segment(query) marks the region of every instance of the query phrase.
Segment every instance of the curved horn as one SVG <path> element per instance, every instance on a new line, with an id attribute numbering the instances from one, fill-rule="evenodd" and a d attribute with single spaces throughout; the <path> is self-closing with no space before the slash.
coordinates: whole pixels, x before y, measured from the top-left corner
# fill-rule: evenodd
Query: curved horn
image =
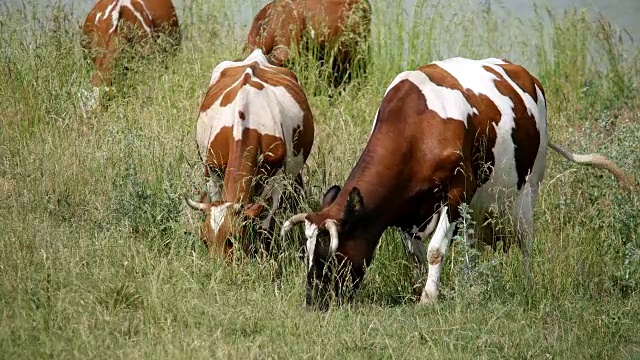
<path id="1" fill-rule="evenodd" d="M 283 224 L 281 231 L 281 236 L 284 237 L 284 236 L 293 226 L 294 225 L 305 220 L 307 213 L 300 213 L 293 216 Z"/>
<path id="2" fill-rule="evenodd" d="M 325 219 L 324 225 L 329 232 L 330 236 L 329 258 L 330 257 L 336 254 L 339 242 L 337 226 L 335 220 L 331 219 L 327 219 L 326 221 Z"/>
<path id="3" fill-rule="evenodd" d="M 208 209 L 209 207 L 207 203 L 198 202 L 194 201 L 191 199 L 185 194 L 184 197 L 185 201 L 192 209 L 197 210 L 204 211 Z"/>

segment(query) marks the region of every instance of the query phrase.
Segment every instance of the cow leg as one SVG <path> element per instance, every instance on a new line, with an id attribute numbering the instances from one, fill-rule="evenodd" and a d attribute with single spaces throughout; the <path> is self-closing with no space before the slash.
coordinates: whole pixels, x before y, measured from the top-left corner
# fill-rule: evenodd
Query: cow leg
<path id="1" fill-rule="evenodd" d="M 84 89 L 80 89 L 78 92 L 78 96 L 80 99 L 80 105 L 82 112 L 85 117 L 89 115 L 89 113 L 97 108 L 99 104 L 100 96 L 100 87 L 92 87 L 91 91 Z"/>
<path id="2" fill-rule="evenodd" d="M 405 250 L 410 261 L 414 276 L 413 285 L 415 290 L 416 286 L 422 287 L 423 282 L 424 280 L 425 268 L 424 266 L 426 258 L 425 250 L 423 242 L 421 239 L 416 239 L 413 234 L 403 233 L 403 243 L 405 246 Z"/>
<path id="3" fill-rule="evenodd" d="M 269 207 L 269 212 L 266 218 L 262 222 L 262 229 L 269 229 L 274 214 L 277 210 L 279 208 L 279 204 L 283 193 L 283 190 L 281 186 L 274 186 L 271 191 L 271 200 L 272 198 L 270 209 Z"/>
<path id="4" fill-rule="evenodd" d="M 425 268 L 426 254 L 424 244 L 424 240 L 432 234 L 438 222 L 439 214 L 437 213 L 432 216 L 430 221 L 424 231 L 420 232 L 417 226 L 409 232 L 403 232 L 403 242 L 406 253 L 410 260 L 413 269 L 414 277 L 414 289 L 418 286 L 418 289 L 424 285 L 425 275 Z"/>
<path id="5" fill-rule="evenodd" d="M 455 222 L 451 223 L 447 214 L 449 207 L 454 205 L 450 204 L 443 207 L 440 213 L 440 217 L 436 228 L 428 246 L 427 256 L 428 266 L 428 271 L 427 280 L 421 296 L 420 303 L 435 303 L 439 295 L 439 279 L 445 256 L 455 229 Z"/>
<path id="6" fill-rule="evenodd" d="M 530 261 L 531 251 L 534 233 L 533 210 L 533 201 L 535 195 L 533 190 L 529 183 L 526 183 L 518 195 L 515 202 L 512 216 L 516 219 L 516 235 L 518 242 L 523 254 L 523 265 L 525 273 L 527 285 L 528 288 L 531 284 Z"/>
<path id="7" fill-rule="evenodd" d="M 291 193 L 289 197 L 288 204 L 289 208 L 288 211 L 295 213 L 299 207 L 302 203 L 306 195 L 304 188 L 304 182 L 301 173 L 298 173 L 295 179 Z"/>
<path id="8" fill-rule="evenodd" d="M 284 192 L 283 184 L 281 185 L 283 170 L 281 169 L 276 172 L 274 177 L 268 180 L 262 191 L 260 195 L 260 200 L 264 202 L 270 197 L 271 199 L 271 203 L 269 207 L 269 211 L 265 219 L 261 223 L 262 228 L 266 230 L 270 228 L 271 221 L 275 213 L 279 207 L 282 196 Z"/>
<path id="9" fill-rule="evenodd" d="M 215 174 L 211 174 L 208 178 L 206 186 L 207 188 L 207 192 L 209 195 L 211 202 L 218 201 L 222 199 L 222 189 L 224 182 L 220 177 Z"/>

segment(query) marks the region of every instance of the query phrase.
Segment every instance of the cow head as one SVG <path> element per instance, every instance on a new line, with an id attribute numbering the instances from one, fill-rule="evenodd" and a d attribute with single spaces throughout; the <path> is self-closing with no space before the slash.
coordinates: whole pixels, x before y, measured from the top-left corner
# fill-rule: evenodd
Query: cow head
<path id="1" fill-rule="evenodd" d="M 191 208 L 202 211 L 205 215 L 205 221 L 201 224 L 200 235 L 200 239 L 206 246 L 210 254 L 216 251 L 221 254 L 228 255 L 233 249 L 235 244 L 240 242 L 246 253 L 253 252 L 258 249 L 252 248 L 254 238 L 258 236 L 254 233 L 256 221 L 260 218 L 263 213 L 264 207 L 260 204 L 250 204 L 246 205 L 235 203 L 219 201 L 206 202 L 206 194 L 197 202 L 185 197 L 185 200 Z"/>
<path id="2" fill-rule="evenodd" d="M 357 186 L 351 189 L 345 202 L 335 202 L 342 189 L 338 186 L 333 186 L 325 193 L 320 211 L 313 213 L 304 213 L 296 215 L 283 224 L 282 233 L 283 237 L 294 224 L 304 224 L 307 256 L 307 277 L 306 304 L 310 307 L 317 307 L 324 310 L 328 307 L 330 299 L 329 295 L 332 290 L 339 302 L 348 300 L 359 286 L 365 271 L 365 265 L 370 262 L 375 244 L 371 250 L 372 239 L 376 236 L 368 231 L 363 198 Z"/>

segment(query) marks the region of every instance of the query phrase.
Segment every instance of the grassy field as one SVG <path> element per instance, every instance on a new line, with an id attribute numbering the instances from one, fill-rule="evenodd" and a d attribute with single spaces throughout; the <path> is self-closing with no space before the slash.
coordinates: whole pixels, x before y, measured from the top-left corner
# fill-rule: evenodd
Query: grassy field
<path id="1" fill-rule="evenodd" d="M 69 8 L 53 7 L 43 15 L 25 8 L 0 12 L 0 358 L 435 358 L 640 358 L 640 195 L 621 191 L 611 176 L 603 171 L 577 167 L 552 154 L 537 208 L 531 290 L 526 292 L 519 251 L 486 253 L 468 277 L 462 274 L 461 262 L 466 250 L 454 245 L 443 276 L 442 302 L 435 306 L 416 306 L 411 295 L 412 277 L 398 233 L 387 230 L 359 294 L 351 305 L 313 313 L 304 309 L 304 266 L 292 248 L 269 260 L 242 260 L 229 267 L 209 257 L 198 239 L 199 215 L 186 207 L 181 195 L 196 193 L 204 184 L 194 139 L 197 112 L 214 65 L 221 61 L 240 57 L 245 29 L 236 29 L 237 12 L 248 2 L 201 0 L 179 10 L 184 34 L 181 51 L 165 63 L 151 59 L 135 65 L 109 106 L 85 115 L 77 91 L 89 88 L 90 66 L 82 59 L 77 17 Z M 371 122 L 386 86 L 398 72 L 453 55 L 476 57 L 508 57 L 530 68 L 542 80 L 548 95 L 550 139 L 580 152 L 597 150 L 608 155 L 634 176 L 640 177 L 640 50 L 608 25 L 577 10 L 555 15 L 541 9 L 534 18 L 520 19 L 463 3 L 447 3 L 447 12 L 438 1 L 418 1 L 411 20 L 396 4 L 373 0 L 372 63 L 367 77 L 348 86 L 342 94 L 329 93 L 311 71 L 297 71 L 308 94 L 316 122 L 317 139 L 305 174 L 308 196 L 305 209 L 315 209 L 326 187 L 343 183 L 367 140 Z"/>

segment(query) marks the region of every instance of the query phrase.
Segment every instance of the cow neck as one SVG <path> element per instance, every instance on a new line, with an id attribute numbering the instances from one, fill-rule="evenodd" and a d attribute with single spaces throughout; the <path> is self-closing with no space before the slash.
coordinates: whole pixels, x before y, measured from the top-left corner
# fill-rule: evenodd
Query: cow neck
<path id="1" fill-rule="evenodd" d="M 253 182 L 257 172 L 256 164 L 258 155 L 258 149 L 257 142 L 253 139 L 244 139 L 253 141 L 236 141 L 225 173 L 223 191 L 223 198 L 225 202 L 237 203 L 241 203 L 245 204 L 249 203 L 252 197 Z"/>
<path id="2" fill-rule="evenodd" d="M 367 228 L 376 234 L 381 234 L 388 227 L 395 225 L 395 221 L 399 213 L 405 211 L 399 207 L 410 197 L 411 193 L 409 174 L 405 159 L 409 158 L 410 146 L 404 146 L 399 150 L 397 144 L 375 140 L 373 137 L 365 149 L 339 195 L 331 206 L 334 217 L 330 218 L 342 219 L 350 192 L 355 187 L 359 188 L 364 204 L 364 213 L 362 217 L 367 224 Z"/>

